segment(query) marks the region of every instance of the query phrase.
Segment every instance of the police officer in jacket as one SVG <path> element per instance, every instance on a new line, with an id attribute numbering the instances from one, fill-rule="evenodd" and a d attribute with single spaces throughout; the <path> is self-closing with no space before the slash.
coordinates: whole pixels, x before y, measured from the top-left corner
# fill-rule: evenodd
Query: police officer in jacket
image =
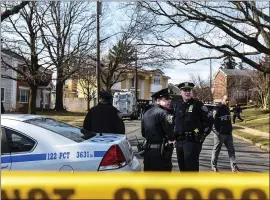
<path id="1" fill-rule="evenodd" d="M 147 139 L 146 148 L 144 154 L 144 171 L 172 171 L 172 164 L 171 160 L 173 148 L 173 144 L 169 144 L 168 140 L 173 141 L 174 139 L 172 121 L 172 115 L 168 113 L 167 109 L 170 109 L 171 99 L 168 88 L 164 88 L 151 96 L 156 99 L 155 105 L 146 112 L 143 117 L 141 126 L 142 136 Z"/>
<path id="2" fill-rule="evenodd" d="M 214 139 L 214 147 L 213 147 L 211 163 L 212 171 L 217 172 L 218 172 L 217 166 L 217 162 L 220 151 L 223 144 L 224 143 L 227 149 L 229 155 L 231 166 L 231 168 L 233 172 L 239 172 L 239 169 L 236 163 L 235 158 L 235 150 L 233 142 L 232 129 L 231 118 L 230 111 L 228 106 L 229 102 L 229 100 L 228 96 L 224 96 L 221 103 L 213 110 L 214 126 L 213 125 Z"/>
<path id="3" fill-rule="evenodd" d="M 202 147 L 203 142 L 206 137 L 211 131 L 212 126 L 213 122 L 212 117 L 206 106 L 204 106 L 202 102 L 192 97 L 192 91 L 194 84 L 189 82 L 185 82 L 178 85 L 181 95 L 184 98 L 178 102 L 175 109 L 173 121 L 175 137 L 176 137 L 176 148 L 178 163 L 180 171 L 199 171 L 199 157 Z"/>
<path id="4" fill-rule="evenodd" d="M 95 106 L 90 109 L 85 118 L 83 126 L 84 129 L 97 133 L 108 133 L 125 134 L 125 127 L 124 123 L 122 119 L 119 115 L 119 111 L 111 104 L 112 100 L 112 95 L 109 93 L 104 91 L 100 91 L 99 96 L 100 102 Z"/>

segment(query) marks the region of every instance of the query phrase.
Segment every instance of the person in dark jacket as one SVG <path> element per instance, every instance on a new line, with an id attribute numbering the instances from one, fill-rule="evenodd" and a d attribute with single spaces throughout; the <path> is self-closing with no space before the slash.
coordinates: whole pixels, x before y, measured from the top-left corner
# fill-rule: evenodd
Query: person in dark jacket
<path id="1" fill-rule="evenodd" d="M 165 88 L 152 95 L 156 102 L 154 106 L 147 111 L 146 112 L 143 117 L 141 126 L 142 136 L 147 139 L 146 148 L 144 154 L 144 171 L 172 171 L 172 163 L 171 159 L 173 150 L 173 144 L 168 142 L 174 140 L 173 130 L 172 123 L 172 115 L 168 111 L 169 108 L 170 110 L 171 98 L 167 88 Z"/>
<path id="2" fill-rule="evenodd" d="M 185 82 L 178 85 L 181 94 L 183 98 L 177 103 L 174 113 L 173 119 L 175 138 L 176 136 L 176 150 L 178 163 L 180 171 L 199 171 L 199 158 L 203 143 L 207 135 L 211 132 L 213 121 L 212 117 L 207 108 L 202 102 L 194 98 L 193 99 L 192 91 L 194 84 L 189 82 Z"/>
<path id="3" fill-rule="evenodd" d="M 111 103 L 112 99 L 112 95 L 110 93 L 101 91 L 99 94 L 99 97 L 100 101 L 97 105 L 90 109 L 85 118 L 83 126 L 84 129 L 97 133 L 108 133 L 125 134 L 125 127 L 124 123 L 122 119 L 119 115 L 119 111 L 114 107 L 113 107 Z"/>
<path id="4" fill-rule="evenodd" d="M 224 143 L 227 149 L 229 155 L 231 166 L 231 168 L 233 172 L 239 172 L 239 169 L 236 163 L 235 158 L 235 150 L 233 142 L 232 129 L 231 118 L 230 111 L 228 106 L 229 102 L 229 98 L 226 96 L 224 96 L 222 102 L 217 106 L 213 109 L 214 127 L 213 125 L 214 139 L 214 147 L 213 147 L 211 163 L 212 171 L 217 172 L 218 172 L 217 166 L 217 162 L 220 151 L 223 144 Z"/>
<path id="5" fill-rule="evenodd" d="M 5 112 L 4 106 L 2 100 L 1 102 L 1 114 L 4 114 Z"/>
<path id="6" fill-rule="evenodd" d="M 240 113 L 242 113 L 242 110 L 239 104 L 236 104 L 234 108 L 233 109 L 233 114 L 234 112 L 233 117 L 233 123 L 235 123 L 236 117 L 243 122 L 244 120 L 241 118 Z"/>

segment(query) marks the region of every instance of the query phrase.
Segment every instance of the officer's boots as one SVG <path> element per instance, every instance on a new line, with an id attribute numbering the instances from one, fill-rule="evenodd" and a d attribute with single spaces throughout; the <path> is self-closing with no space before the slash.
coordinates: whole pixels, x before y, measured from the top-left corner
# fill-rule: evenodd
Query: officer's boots
<path id="1" fill-rule="evenodd" d="M 213 166 L 212 168 L 212 172 L 214 172 L 218 173 L 219 172 L 216 166 Z"/>
<path id="2" fill-rule="evenodd" d="M 232 172 L 240 173 L 240 171 L 237 165 L 235 164 L 233 164 L 233 167 Z"/>

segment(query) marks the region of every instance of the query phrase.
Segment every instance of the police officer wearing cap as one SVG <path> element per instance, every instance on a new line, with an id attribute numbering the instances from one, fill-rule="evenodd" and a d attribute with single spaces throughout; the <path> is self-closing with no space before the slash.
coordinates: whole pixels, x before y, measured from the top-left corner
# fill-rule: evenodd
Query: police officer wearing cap
<path id="1" fill-rule="evenodd" d="M 212 117 L 209 113 L 207 107 L 202 104 L 204 103 L 192 97 L 192 91 L 194 84 L 189 82 L 185 82 L 178 85 L 181 95 L 183 99 L 179 101 L 176 106 L 174 114 L 173 119 L 174 132 L 176 140 L 176 149 L 179 168 L 180 171 L 199 171 L 199 157 L 205 137 L 210 133 L 213 123 Z"/>
<path id="2" fill-rule="evenodd" d="M 125 134 L 125 126 L 123 121 L 119 116 L 119 111 L 111 104 L 112 100 L 112 96 L 110 93 L 103 91 L 102 90 L 99 94 L 99 103 L 95 106 L 90 109 L 87 114 L 84 121 L 83 128 L 89 131 L 91 131 L 97 133 L 108 133 Z"/>
<path id="3" fill-rule="evenodd" d="M 171 159 L 172 153 L 172 149 L 168 141 L 169 140 L 173 141 L 174 139 L 172 121 L 172 115 L 168 113 L 168 109 L 170 109 L 171 99 L 167 88 L 161 90 L 151 96 L 156 99 L 155 105 L 146 112 L 143 117 L 141 126 L 142 136 L 147 139 L 146 148 L 144 154 L 144 171 L 172 171 L 172 164 Z"/>

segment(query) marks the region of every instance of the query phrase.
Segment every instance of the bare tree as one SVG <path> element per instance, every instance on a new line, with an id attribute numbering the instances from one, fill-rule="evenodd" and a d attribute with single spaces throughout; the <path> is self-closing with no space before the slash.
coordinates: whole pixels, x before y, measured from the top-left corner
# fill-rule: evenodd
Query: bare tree
<path id="1" fill-rule="evenodd" d="M 204 80 L 200 75 L 195 76 L 195 75 L 190 74 L 190 81 L 194 83 L 195 85 L 193 92 L 194 92 L 194 96 L 200 100 L 204 102 L 212 102 L 212 95 L 209 81 L 208 80 Z"/>
<path id="2" fill-rule="evenodd" d="M 82 60 L 86 55 L 91 53 L 95 46 L 94 38 L 93 37 L 95 29 L 95 18 L 94 9 L 89 5 L 95 5 L 87 2 L 79 2 L 75 1 L 65 2 L 53 2 L 55 1 L 43 3 L 46 5 L 41 10 L 49 9 L 44 18 L 39 18 L 39 22 L 42 34 L 44 44 L 51 62 L 55 68 L 57 73 L 56 84 L 56 97 L 55 110 L 63 110 L 63 90 L 64 82 L 77 72 L 80 68 L 80 64 L 85 61 Z"/>
<path id="3" fill-rule="evenodd" d="M 95 68 L 88 65 L 82 70 L 80 70 L 80 71 L 78 79 L 79 88 L 77 89 L 82 93 L 83 93 L 85 98 L 87 101 L 87 110 L 91 109 L 90 108 L 90 104 L 91 100 L 97 96 L 96 89 L 97 88 L 96 75 Z"/>
<path id="4" fill-rule="evenodd" d="M 247 71 L 246 75 L 240 76 L 236 76 L 228 77 L 227 80 L 227 94 L 230 98 L 230 103 L 235 104 L 233 103 L 246 102 L 247 104 L 247 99 L 248 91 L 253 88 L 251 77 L 252 72 L 250 70 L 249 72 Z"/>
<path id="5" fill-rule="evenodd" d="M 30 1 L 23 1 L 17 5 L 13 5 L 8 8 L 5 5 L 6 9 L 5 11 L 1 13 L 1 22 L 8 18 L 9 17 L 15 14 L 19 13 L 19 11 L 27 5 Z"/>
<path id="6" fill-rule="evenodd" d="M 219 59 L 228 56 L 236 57 L 256 69 L 263 72 L 270 73 L 270 68 L 260 64 L 259 59 L 255 59 L 265 54 L 270 55 L 270 38 L 269 29 L 270 17 L 267 10 L 269 9 L 268 4 L 261 2 L 234 1 L 228 2 L 203 2 L 199 1 L 163 2 L 154 2 L 145 1 L 134 3 L 136 7 L 140 6 L 140 12 L 147 13 L 148 17 L 145 23 L 149 23 L 149 37 L 141 38 L 141 42 L 147 45 L 155 47 L 164 47 L 175 48 L 175 52 L 170 59 L 181 61 L 186 64 L 194 63 L 202 60 L 211 59 Z M 177 48 L 179 50 L 186 45 L 191 45 L 191 48 L 204 49 L 200 53 L 192 51 L 190 53 L 182 52 L 176 53 Z"/>
<path id="7" fill-rule="evenodd" d="M 112 87 L 115 83 L 123 81 L 126 77 L 126 74 L 129 69 L 128 66 L 135 60 L 134 55 L 135 50 L 133 46 L 129 43 L 127 41 L 128 38 L 123 38 L 123 40 L 118 41 L 117 45 L 113 46 L 110 50 L 107 60 L 107 62 L 105 59 L 105 66 L 101 72 L 101 80 L 102 82 L 105 86 L 105 90 L 110 92 Z"/>
<path id="8" fill-rule="evenodd" d="M 255 72 L 251 74 L 251 77 L 254 89 L 256 89 L 256 90 L 255 94 L 259 101 L 259 103 L 263 109 L 268 110 L 266 109 L 269 109 L 270 100 L 269 102 L 270 96 L 270 87 L 269 89 L 270 81 L 270 75 L 259 71 L 255 71 Z M 263 65 L 268 65 L 270 64 L 270 60 L 269 57 L 265 57 L 263 61 L 260 63 Z"/>
<path id="9" fill-rule="evenodd" d="M 1 77 L 18 81 L 26 82 L 30 87 L 30 93 L 28 113 L 36 114 L 36 100 L 37 90 L 38 86 L 43 85 L 47 85 L 51 81 L 50 77 L 51 71 L 46 68 L 42 67 L 41 63 L 45 64 L 44 59 L 41 55 L 44 50 L 44 48 L 41 42 L 40 30 L 39 26 L 37 22 L 37 14 L 35 11 L 38 4 L 37 2 L 30 2 L 27 6 L 21 9 L 19 16 L 15 16 L 9 17 L 7 21 L 2 23 L 2 33 L 5 38 L 2 42 L 6 48 L 3 52 L 7 55 L 12 55 L 18 57 L 22 62 L 19 67 L 12 65 L 9 61 L 9 57 L 5 56 L 2 56 L 2 61 L 4 68 L 13 70 L 18 74 L 16 77 L 2 74 Z M 40 13 L 41 17 L 44 13 Z"/>
<path id="10" fill-rule="evenodd" d="M 146 36 L 149 27 L 147 23 L 143 23 L 144 20 L 147 20 L 146 17 L 139 12 L 130 12 L 127 10 L 127 14 L 131 13 L 129 22 L 123 25 L 118 35 L 117 42 L 109 51 L 108 55 L 104 56 L 102 65 L 103 69 L 101 73 L 101 80 L 105 87 L 105 91 L 110 91 L 112 86 L 116 83 L 125 80 L 127 77 L 127 73 L 135 69 L 135 61 L 137 61 L 137 68 L 157 68 L 161 69 L 169 66 L 169 60 L 168 62 L 169 54 L 162 47 L 158 48 L 147 47 L 140 43 L 140 38 Z"/>

